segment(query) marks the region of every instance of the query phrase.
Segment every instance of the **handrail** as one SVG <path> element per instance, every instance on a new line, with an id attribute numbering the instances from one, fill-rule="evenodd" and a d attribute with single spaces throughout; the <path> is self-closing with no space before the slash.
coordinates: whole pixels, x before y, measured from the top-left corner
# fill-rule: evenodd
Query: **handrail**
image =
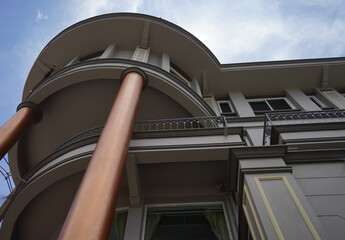
<path id="1" fill-rule="evenodd" d="M 269 113 L 265 114 L 263 132 L 263 138 L 262 145 L 268 145 L 271 137 L 272 126 L 279 122 L 287 125 L 296 124 L 301 124 L 319 123 L 321 120 L 332 119 L 332 122 L 336 121 L 336 119 L 345 118 L 345 112 L 344 108 L 339 110 L 334 110 L 312 111 L 291 112 L 287 112 Z"/>
<path id="2" fill-rule="evenodd" d="M 198 117 L 184 118 L 168 119 L 152 120 L 136 122 L 134 125 L 133 133 L 138 133 L 149 132 L 170 131 L 180 131 L 201 129 L 224 128 L 224 135 L 227 136 L 227 119 L 223 116 L 211 116 L 209 117 Z M 99 127 L 92 128 L 82 132 L 68 139 L 55 150 L 57 150 L 62 148 L 67 145 L 71 143 L 87 137 L 94 136 L 99 136 L 103 130 L 103 126 L 97 126 Z M 0 160 L 0 178 L 2 175 L 6 182 L 10 195 L 13 190 L 13 182 L 11 172 L 7 170 L 9 165 L 8 161 L 5 157 Z"/>
<path id="3" fill-rule="evenodd" d="M 180 131 L 200 129 L 224 128 L 224 135 L 227 136 L 227 121 L 225 116 L 210 116 L 208 117 L 199 117 L 183 118 L 169 119 L 151 120 L 135 122 L 133 130 L 133 133 L 153 132 L 166 131 Z M 90 136 L 95 136 L 100 135 L 103 129 L 103 126 L 97 126 L 97 127 L 89 129 L 78 134 L 68 139 L 62 144 L 57 148 L 57 150 L 67 145 L 80 139 L 83 139 Z"/>
<path id="4" fill-rule="evenodd" d="M 160 131 L 183 130 L 197 129 L 226 127 L 227 123 L 225 116 L 212 116 L 210 117 L 204 117 L 182 118 L 170 119 L 152 120 L 136 122 L 134 128 L 133 132 L 143 132 Z"/>

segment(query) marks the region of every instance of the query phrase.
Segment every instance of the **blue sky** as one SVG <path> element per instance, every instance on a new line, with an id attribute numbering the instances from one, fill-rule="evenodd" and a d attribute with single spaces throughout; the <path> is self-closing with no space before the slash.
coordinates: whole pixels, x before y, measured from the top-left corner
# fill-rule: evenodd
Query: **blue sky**
<path id="1" fill-rule="evenodd" d="M 232 0 L 215 1 L 209 0 L 192 1 L 184 0 L 121 0 L 57 0 L 53 1 L 35 0 L 26 1 L 18 0 L 0 0 L 0 97 L 0 125 L 7 121 L 15 112 L 16 107 L 21 101 L 21 95 L 25 80 L 35 59 L 48 41 L 65 28 L 83 19 L 97 15 L 114 12 L 135 12 L 147 14 L 162 18 L 178 25 L 195 35 L 214 53 L 221 63 L 230 63 L 264 61 L 332 57 L 340 57 L 345 56 L 345 0 L 292 0 L 288 1 L 254 0 L 244 0 L 240 1 Z M 0 176 L 0 194 L 5 195 L 7 191 Z"/>

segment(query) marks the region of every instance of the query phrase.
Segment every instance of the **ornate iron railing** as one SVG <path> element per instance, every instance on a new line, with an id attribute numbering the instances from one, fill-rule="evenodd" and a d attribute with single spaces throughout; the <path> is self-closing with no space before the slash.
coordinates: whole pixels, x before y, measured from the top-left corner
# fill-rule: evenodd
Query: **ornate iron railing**
<path id="1" fill-rule="evenodd" d="M 227 119 L 223 116 L 211 116 L 209 117 L 203 117 L 181 118 L 171 119 L 151 120 L 145 121 L 135 122 L 133 130 L 133 133 L 155 132 L 174 131 L 180 131 L 200 129 L 224 128 L 224 135 L 227 135 Z M 99 126 L 85 131 L 78 134 L 70 138 L 57 148 L 57 150 L 73 142 L 93 136 L 99 136 L 103 130 L 103 126 Z"/>
<path id="2" fill-rule="evenodd" d="M 307 124 L 325 122 L 338 122 L 345 121 L 345 110 L 326 110 L 322 111 L 313 111 L 295 112 L 291 112 L 269 113 L 265 114 L 264 122 L 263 139 L 263 145 L 267 145 L 270 143 L 272 127 L 274 125 L 280 125 L 303 124 Z"/>
<path id="3" fill-rule="evenodd" d="M 161 131 L 184 130 L 198 129 L 213 128 L 226 128 L 227 124 L 226 118 L 223 116 L 214 116 L 210 117 L 203 117 L 183 118 L 173 119 L 153 120 L 138 122 L 135 123 L 133 132 L 144 132 Z"/>

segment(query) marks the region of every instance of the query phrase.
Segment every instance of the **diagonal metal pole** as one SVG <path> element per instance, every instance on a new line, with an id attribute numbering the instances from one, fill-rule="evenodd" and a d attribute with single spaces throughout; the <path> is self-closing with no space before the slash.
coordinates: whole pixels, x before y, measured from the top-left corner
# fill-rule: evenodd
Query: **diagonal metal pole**
<path id="1" fill-rule="evenodd" d="M 129 68 L 123 74 L 123 81 L 98 142 L 96 148 L 85 173 L 69 212 L 59 236 L 59 240 L 74 240 L 78 239 L 89 240 L 95 240 L 108 239 L 115 210 L 128 149 L 140 96 L 146 79 L 145 73 L 139 69 L 135 68 Z"/>

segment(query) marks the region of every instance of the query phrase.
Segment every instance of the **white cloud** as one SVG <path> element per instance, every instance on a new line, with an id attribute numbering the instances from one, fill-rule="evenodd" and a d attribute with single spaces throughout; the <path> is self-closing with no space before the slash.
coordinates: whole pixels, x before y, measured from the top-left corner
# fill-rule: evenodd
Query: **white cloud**
<path id="1" fill-rule="evenodd" d="M 72 12 L 75 13 L 75 17 L 79 19 L 83 19 L 101 14 L 112 11 L 112 9 L 116 6 L 116 2 L 115 1 L 107 0 L 75 0 L 77 1 L 72 1 L 72 6 L 71 10 L 76 10 Z M 73 5 L 75 5 L 75 8 L 73 8 Z"/>
<path id="2" fill-rule="evenodd" d="M 342 42 L 345 36 L 345 11 L 340 7 L 342 0 L 335 0 L 324 6 L 321 0 L 311 2 L 307 1 L 287 3 L 273 0 L 268 4 L 263 0 L 225 1 L 199 0 L 197 5 L 192 1 L 167 0 L 163 1 L 159 0 L 72 0 L 67 4 L 63 4 L 60 12 L 64 14 L 56 24 L 61 30 L 77 21 L 102 14 L 116 12 L 141 12 L 163 18 L 180 26 L 193 34 L 205 44 L 216 56 L 222 63 L 237 62 L 260 61 L 309 58 L 341 56 L 345 51 L 345 46 Z M 44 13 L 38 9 L 37 20 L 45 18 Z"/>
<path id="3" fill-rule="evenodd" d="M 44 14 L 42 10 L 37 10 L 36 22 L 37 21 L 38 21 L 42 19 L 48 19 L 48 16 L 45 14 Z"/>
<path id="4" fill-rule="evenodd" d="M 344 1 L 342 0 L 310 0 L 299 0 L 299 3 L 302 4 L 309 6 L 317 6 L 322 7 L 337 6 L 343 4 Z"/>
<path id="5" fill-rule="evenodd" d="M 91 17 L 103 14 L 115 12 L 138 12 L 139 7 L 143 4 L 143 0 L 122 0 L 124 1 L 116 0 L 72 0 L 70 4 L 68 9 L 70 18 L 73 22 L 82 20 Z"/>
<path id="6" fill-rule="evenodd" d="M 134 13 L 138 12 L 138 8 L 142 5 L 143 1 L 144 0 L 131 0 L 133 1 L 129 1 L 128 0 L 129 4 L 128 12 L 136 12 Z"/>
<path id="7" fill-rule="evenodd" d="M 327 9 L 309 11 L 309 5 L 294 3 L 287 6 L 278 1 L 272 1 L 268 4 L 262 0 L 238 1 L 200 1 L 196 4 L 186 1 L 179 5 L 176 1 L 164 1 L 152 0 L 153 8 L 158 16 L 173 22 L 189 31 L 204 43 L 217 57 L 222 63 L 235 62 L 260 61 L 341 56 L 345 51 L 345 45 L 340 42 L 345 36 L 345 13 L 339 7 L 339 1 L 334 5 L 330 4 Z M 316 5 L 321 5 L 319 1 Z"/>
<path id="8" fill-rule="evenodd" d="M 262 4 L 261 1 L 252 1 L 248 2 L 238 1 L 230 3 L 216 4 L 215 2 L 201 1 L 197 5 L 187 2 L 180 6 L 176 5 L 175 2 L 166 2 L 162 3 L 155 1 L 156 9 L 163 13 L 162 17 L 174 22 L 193 34 L 200 40 L 218 57 L 221 62 L 228 62 L 244 55 L 248 55 L 257 51 L 260 47 L 264 45 L 271 36 L 277 36 L 281 35 L 281 23 L 277 4 L 273 4 L 269 6 Z"/>

